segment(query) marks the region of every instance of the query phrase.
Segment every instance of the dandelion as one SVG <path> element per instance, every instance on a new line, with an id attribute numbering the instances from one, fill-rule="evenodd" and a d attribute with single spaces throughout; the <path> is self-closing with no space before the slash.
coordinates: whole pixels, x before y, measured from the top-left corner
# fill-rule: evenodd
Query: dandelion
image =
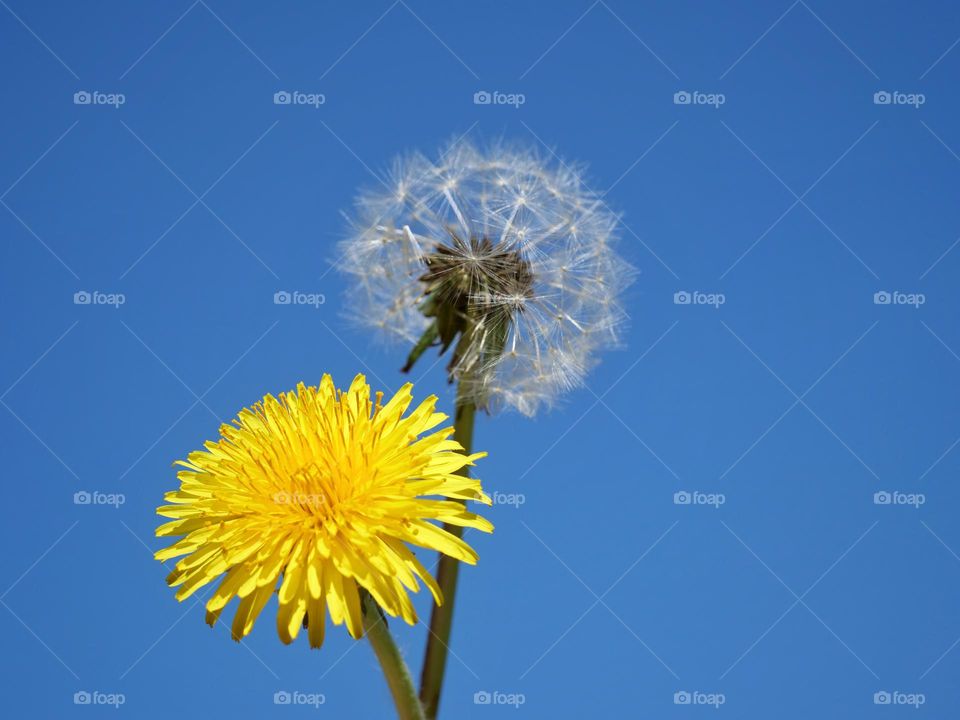
<path id="1" fill-rule="evenodd" d="M 348 305 L 354 318 L 384 335 L 413 345 L 405 370 L 410 368 L 428 347 L 439 346 L 442 353 L 452 348 L 447 368 L 451 382 L 459 382 L 461 400 L 489 410 L 507 406 L 529 416 L 553 404 L 561 394 L 581 384 L 600 350 L 617 344 L 625 315 L 618 298 L 634 273 L 614 250 L 618 220 L 598 195 L 585 188 L 579 169 L 545 161 L 531 149 L 498 144 L 484 151 L 462 142 L 449 146 L 436 163 L 418 154 L 397 161 L 385 185 L 359 196 L 352 235 L 341 244 L 342 269 L 353 277 Z"/>
<path id="2" fill-rule="evenodd" d="M 450 427 L 429 433 L 448 417 L 435 411 L 436 397 L 431 396 L 405 416 L 412 399 L 410 383 L 405 385 L 384 405 L 382 392 L 372 399 L 366 379 L 359 374 L 345 393 L 336 389 L 330 376 L 324 375 L 319 387 L 298 385 L 297 390 L 267 397 L 220 428 L 221 438 L 178 462 L 180 489 L 167 494 L 158 514 L 172 520 L 157 528 L 158 537 L 184 536 L 155 557 L 163 561 L 183 555 L 167 579 L 181 602 L 223 575 L 206 604 L 208 625 L 214 625 L 231 599 L 239 598 L 231 635 L 238 641 L 249 633 L 268 600 L 278 593 L 277 631 L 283 643 L 291 643 L 305 626 L 312 648 L 323 643 L 326 615 L 357 639 L 370 627 L 363 609 L 370 601 L 387 613 L 414 624 L 417 620 L 408 592 L 417 592 L 421 580 L 441 604 L 441 589 L 407 545 L 430 549 L 471 564 L 478 556 L 464 541 L 430 521 L 491 532 L 491 523 L 465 509 L 464 500 L 490 501 L 477 481 L 458 473 L 487 453 L 464 454 Z"/>

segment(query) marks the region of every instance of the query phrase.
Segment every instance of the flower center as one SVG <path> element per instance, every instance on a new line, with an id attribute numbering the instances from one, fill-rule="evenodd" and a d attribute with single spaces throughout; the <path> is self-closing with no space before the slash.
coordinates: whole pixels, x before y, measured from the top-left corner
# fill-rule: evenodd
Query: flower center
<path id="1" fill-rule="evenodd" d="M 272 495 L 272 502 L 276 505 L 284 507 L 289 511 L 314 517 L 321 519 L 327 517 L 335 501 L 330 492 L 329 483 L 325 482 L 321 468 L 316 463 L 308 463 L 291 474 L 288 479 L 287 488 L 276 492 Z"/>
<path id="2" fill-rule="evenodd" d="M 451 231 L 451 243 L 438 245 L 423 259 L 427 269 L 419 279 L 423 283 L 425 299 L 419 310 L 433 320 L 409 356 L 404 371 L 408 371 L 428 346 L 439 345 L 441 354 L 457 341 L 447 368 L 451 380 L 491 367 L 503 353 L 509 330 L 516 313 L 523 311 L 526 301 L 534 296 L 534 276 L 530 265 L 514 247 L 493 241 L 486 236 L 463 239 Z"/>
<path id="3" fill-rule="evenodd" d="M 465 241 L 453 233 L 451 245 L 438 244 L 433 252 L 424 258 L 427 270 L 419 279 L 426 285 L 426 294 L 439 303 L 451 304 L 466 314 L 471 300 L 476 304 L 494 304 L 507 298 L 533 296 L 533 275 L 529 264 L 517 250 L 501 244 L 496 244 L 487 237 L 473 237 Z"/>

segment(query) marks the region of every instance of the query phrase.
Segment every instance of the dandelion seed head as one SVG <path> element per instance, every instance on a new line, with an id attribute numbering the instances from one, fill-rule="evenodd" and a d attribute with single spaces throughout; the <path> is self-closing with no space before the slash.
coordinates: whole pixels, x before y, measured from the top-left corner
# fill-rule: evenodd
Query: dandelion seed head
<path id="1" fill-rule="evenodd" d="M 490 409 L 509 408 L 530 416 L 554 404 L 562 394 L 581 385 L 600 351 L 617 344 L 626 317 L 619 297 L 635 273 L 616 253 L 618 217 L 583 183 L 583 169 L 545 158 L 528 147 L 497 143 L 482 149 L 466 141 L 449 144 L 435 162 L 416 152 L 395 162 L 383 187 L 370 188 L 357 198 L 351 233 L 341 246 L 341 269 L 353 277 L 347 306 L 355 320 L 403 343 L 417 342 L 434 320 L 423 312 L 428 298 L 469 310 L 475 339 L 468 347 L 457 346 L 449 371 L 477 403 Z"/>

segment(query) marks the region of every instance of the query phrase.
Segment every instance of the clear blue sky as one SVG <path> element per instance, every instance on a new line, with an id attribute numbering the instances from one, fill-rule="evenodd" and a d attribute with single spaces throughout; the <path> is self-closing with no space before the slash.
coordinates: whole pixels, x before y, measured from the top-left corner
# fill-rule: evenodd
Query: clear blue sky
<path id="1" fill-rule="evenodd" d="M 625 300 L 633 320 L 623 350 L 610 354 L 563 408 L 532 420 L 510 415 L 479 421 L 477 445 L 491 452 L 482 474 L 491 491 L 524 494 L 523 506 L 494 506 L 495 535 L 474 538 L 481 564 L 465 571 L 443 708 L 447 717 L 683 717 L 715 710 L 675 705 L 675 692 L 723 694 L 719 715 L 741 718 L 877 717 L 877 699 L 924 701 L 916 716 L 944 718 L 960 715 L 960 491 L 960 297 L 959 6 L 948 2 L 599 2 L 392 3 L 62 2 L 3 0 L 0 9 L 2 299 L 0 381 L 6 508 L 0 558 L 0 670 L 9 717 L 115 713 L 113 708 L 73 706 L 77 691 L 124 695 L 118 717 L 385 717 L 390 702 L 369 647 L 333 631 L 320 652 L 278 643 L 269 608 L 244 647 L 204 625 L 202 605 L 177 604 L 154 559 L 155 508 L 176 480 L 170 463 L 216 435 L 218 424 L 262 396 L 330 372 L 342 384 L 363 369 L 378 386 L 398 387 L 402 350 L 383 348 L 342 320 L 343 278 L 330 270 L 354 193 L 406 149 L 432 150 L 457 134 L 520 139 L 590 165 L 590 182 L 624 218 L 622 250 L 641 273 Z M 278 691 L 324 694 L 321 710 L 274 705 Z M 392 624 L 409 658 L 418 667 L 425 630 Z M 279 290 L 325 294 L 319 308 L 274 305 Z M 281 90 L 324 94 L 323 106 L 274 105 L 273 94 Z M 523 106 L 474 105 L 474 92 L 523 93 Z M 522 694 L 522 708 L 474 704 L 475 692 Z M 80 291 L 124 295 L 123 306 L 73 304 Z M 681 291 L 723 294 L 722 306 L 674 304 Z M 124 495 L 122 506 L 74 504 L 81 491 Z M 723 495 L 722 506 L 674 504 L 680 491 Z M 418 381 L 419 394 L 440 390 L 451 406 L 440 365 Z M 873 502 L 882 491 L 922 495 L 923 505 Z M 723 104 L 674 104 L 683 90 Z M 73 103 L 82 91 L 104 93 L 89 104 Z M 873 301 L 883 291 L 904 293 L 887 305 Z M 121 92 L 122 106 L 97 104 Z"/>

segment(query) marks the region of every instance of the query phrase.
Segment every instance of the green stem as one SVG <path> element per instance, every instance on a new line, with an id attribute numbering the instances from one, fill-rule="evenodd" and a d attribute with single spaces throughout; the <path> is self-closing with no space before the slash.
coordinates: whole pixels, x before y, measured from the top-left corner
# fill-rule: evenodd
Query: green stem
<path id="1" fill-rule="evenodd" d="M 437 715 L 450 638 L 460 562 L 441 553 L 436 578 L 443 597 L 443 605 L 433 607 L 421 680 L 420 699 L 427 719 L 433 720 Z M 458 387 L 453 438 L 462 445 L 466 454 L 471 452 L 472 440 L 476 410 L 475 404 L 465 399 L 462 384 Z M 462 527 L 445 524 L 444 529 L 458 537 L 462 536 Z M 470 473 L 465 466 L 459 473 L 466 476 Z"/>
<path id="2" fill-rule="evenodd" d="M 400 720 L 424 720 L 423 708 L 420 703 L 409 671 L 392 636 L 387 627 L 386 619 L 376 602 L 368 593 L 363 592 L 363 619 L 364 631 L 378 659 L 391 692 Z"/>

